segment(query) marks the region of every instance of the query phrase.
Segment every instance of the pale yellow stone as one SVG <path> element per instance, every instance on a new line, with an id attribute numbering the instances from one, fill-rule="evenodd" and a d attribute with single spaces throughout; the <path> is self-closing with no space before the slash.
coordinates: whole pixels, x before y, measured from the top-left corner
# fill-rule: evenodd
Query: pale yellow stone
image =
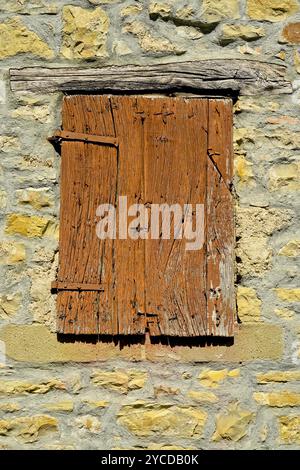
<path id="1" fill-rule="evenodd" d="M 39 210 L 45 207 L 49 207 L 53 206 L 54 202 L 54 198 L 50 188 L 45 187 L 43 188 L 29 188 L 18 190 L 16 192 L 16 196 L 20 205 L 28 206 L 27 205 L 31 206 L 35 209 Z"/>
<path id="2" fill-rule="evenodd" d="M 294 62 L 295 68 L 297 73 L 300 74 L 300 54 L 296 49 L 294 52 Z"/>
<path id="3" fill-rule="evenodd" d="M 251 19 L 258 20 L 264 20 L 272 22 L 282 21 L 299 10 L 299 5 L 297 0 L 247 0 L 247 14 Z"/>
<path id="4" fill-rule="evenodd" d="M 253 41 L 261 38 L 265 36 L 265 32 L 264 28 L 245 24 L 235 25 L 228 25 L 224 24 L 222 28 L 221 34 L 219 39 L 222 44 L 228 44 L 237 40 L 240 39 L 247 41 Z"/>
<path id="5" fill-rule="evenodd" d="M 155 443 L 151 443 L 147 446 L 147 450 L 170 450 L 168 451 L 175 450 L 195 450 L 195 448 L 191 447 L 183 447 L 179 445 L 173 444 L 175 445 L 169 444 L 163 444 Z"/>
<path id="6" fill-rule="evenodd" d="M 155 436 L 166 436 L 182 438 L 198 438 L 202 436 L 203 429 L 207 419 L 207 413 L 195 407 L 189 406 L 167 404 L 149 403 L 140 401 L 131 404 L 122 406 L 118 414 L 118 424 L 124 426 L 132 433 L 140 437 Z"/>
<path id="7" fill-rule="evenodd" d="M 53 158 L 49 158 L 43 159 L 39 157 L 32 155 L 22 155 L 20 161 L 19 165 L 21 170 L 28 170 L 32 171 L 36 170 L 41 177 L 45 179 L 54 181 L 58 180 L 56 174 L 53 168 L 54 166 L 54 162 Z"/>
<path id="8" fill-rule="evenodd" d="M 26 274 L 30 280 L 30 299 L 29 310 L 32 315 L 35 322 L 44 324 L 52 331 L 56 331 L 56 317 L 57 319 L 56 301 L 55 297 L 51 294 L 51 282 L 56 276 L 58 257 L 56 256 L 53 261 L 53 253 L 52 255 L 52 262 L 51 267 L 47 264 L 37 265 L 26 270 Z"/>
<path id="9" fill-rule="evenodd" d="M 22 53 L 32 54 L 32 55 L 49 59 L 54 57 L 54 53 L 46 43 L 34 32 L 30 30 L 21 22 L 19 18 L 14 18 L 0 24 L 0 60 L 9 57 Z"/>
<path id="10" fill-rule="evenodd" d="M 255 142 L 257 138 L 257 130 L 251 127 L 244 127 L 238 128 L 234 127 L 233 132 L 233 137 L 234 145 L 235 149 L 239 149 L 241 147 L 245 144 L 250 143 L 255 143 Z"/>
<path id="11" fill-rule="evenodd" d="M 131 16 L 132 15 L 136 15 L 140 13 L 143 9 L 143 5 L 139 3 L 135 4 L 128 5 L 121 10 L 121 17 Z"/>
<path id="12" fill-rule="evenodd" d="M 187 394 L 187 397 L 190 398 L 195 401 L 201 403 L 216 403 L 218 400 L 217 396 L 214 393 L 206 391 L 204 392 L 194 390 L 190 390 Z"/>
<path id="13" fill-rule="evenodd" d="M 56 431 L 58 427 L 57 419 L 50 416 L 44 415 L 35 415 L 37 416 L 23 417 L 16 418 L 9 420 L 0 420 L 0 435 L 12 435 L 20 438 L 27 443 L 31 443 L 35 442 L 39 439 L 40 435 L 45 433 L 49 431 Z"/>
<path id="14" fill-rule="evenodd" d="M 59 238 L 59 225 L 58 223 L 51 220 L 47 226 L 45 232 L 44 231 L 44 236 L 47 238 L 52 238 L 56 240 L 60 239 Z"/>
<path id="15" fill-rule="evenodd" d="M 107 38 L 110 22 L 108 16 L 102 8 L 96 8 L 92 10 L 69 5 L 63 8 L 63 40 L 61 52 L 64 57 L 68 59 L 89 59 L 99 57 L 108 57 L 106 46 Z"/>
<path id="16" fill-rule="evenodd" d="M 252 100 L 247 99 L 246 101 L 244 97 L 239 97 L 235 103 L 233 105 L 233 112 L 234 114 L 238 114 L 244 111 L 251 112 L 260 112 L 261 110 L 260 106 L 255 103 L 254 104 Z M 235 135 L 235 131 L 233 131 L 234 133 Z"/>
<path id="17" fill-rule="evenodd" d="M 85 416 L 78 417 L 75 421 L 79 428 L 84 429 L 94 434 L 98 433 L 101 429 L 101 424 L 99 419 L 91 415 L 83 415 Z"/>
<path id="18" fill-rule="evenodd" d="M 291 211 L 287 210 L 252 207 L 237 207 L 236 212 L 237 219 L 236 230 L 239 239 L 236 251 L 236 255 L 242 260 L 238 265 L 238 270 L 241 275 L 249 275 L 259 277 L 263 276 L 270 266 L 272 251 L 268 244 L 268 236 L 280 229 L 289 225 L 291 218 Z"/>
<path id="19" fill-rule="evenodd" d="M 139 371 L 134 369 L 130 369 L 126 371 L 117 371 L 119 370 L 109 372 L 103 371 L 94 371 L 91 376 L 92 382 L 94 385 L 120 392 L 125 394 L 132 390 L 143 388 L 146 382 L 147 378 L 147 373 L 143 371 Z"/>
<path id="20" fill-rule="evenodd" d="M 204 35 L 200 30 L 195 27 L 191 26 L 178 26 L 176 30 L 177 34 L 181 37 L 193 40 L 196 40 L 202 38 Z"/>
<path id="21" fill-rule="evenodd" d="M 300 240 L 298 240 L 294 239 L 296 240 L 291 240 L 279 250 L 279 255 L 284 256 L 291 257 L 295 257 L 300 256 Z"/>
<path id="22" fill-rule="evenodd" d="M 55 249 L 53 246 L 49 246 L 41 247 L 38 246 L 34 252 L 31 258 L 33 262 L 47 265 L 46 264 L 53 263 L 55 259 Z"/>
<path id="23" fill-rule="evenodd" d="M 20 143 L 18 138 L 13 136 L 1 135 L 0 136 L 0 148 L 2 152 L 7 153 L 15 150 L 19 150 L 20 148 Z"/>
<path id="24" fill-rule="evenodd" d="M 265 139 L 266 137 L 266 142 L 270 143 L 270 142 L 278 148 L 280 148 L 284 150 L 288 149 L 295 150 L 300 147 L 300 136 L 299 132 L 293 132 L 289 130 L 289 126 L 285 126 L 275 131 L 274 129 L 272 133 L 263 135 Z"/>
<path id="25" fill-rule="evenodd" d="M 254 186 L 255 182 L 252 168 L 253 164 L 244 157 L 244 155 L 237 155 L 234 161 L 235 171 L 239 179 L 239 183 L 243 186 Z"/>
<path id="26" fill-rule="evenodd" d="M 262 48 L 260 47 L 254 47 L 256 48 L 251 47 L 247 42 L 246 44 L 240 45 L 237 49 L 239 53 L 243 54 L 254 55 L 254 56 L 259 55 L 261 54 Z"/>
<path id="27" fill-rule="evenodd" d="M 44 415 L 39 415 L 37 416 L 25 417 L 15 418 L 12 422 L 12 428 L 15 432 L 17 436 L 22 438 L 26 442 L 31 443 L 37 441 L 42 433 L 43 434 L 49 431 L 57 431 L 58 427 L 58 422 L 56 418 L 50 416 Z"/>
<path id="28" fill-rule="evenodd" d="M 90 408 L 100 409 L 102 408 L 106 408 L 109 404 L 109 402 L 104 400 L 97 400 L 85 399 L 84 398 L 83 403 L 87 404 Z"/>
<path id="29" fill-rule="evenodd" d="M 255 392 L 253 395 L 254 400 L 258 403 L 262 405 L 267 405 L 273 407 L 284 407 L 289 406 L 291 407 L 300 405 L 300 393 L 296 393 L 291 391 L 282 391 L 280 392 Z"/>
<path id="30" fill-rule="evenodd" d="M 260 440 L 261 442 L 265 442 L 268 436 L 268 428 L 267 426 L 263 426 L 260 431 L 260 436 L 259 434 Z"/>
<path id="31" fill-rule="evenodd" d="M 14 118 L 19 118 L 33 120 L 42 123 L 48 123 L 50 120 L 50 110 L 48 105 L 37 106 L 33 106 L 28 105 L 24 106 L 21 106 L 15 109 L 10 115 Z"/>
<path id="32" fill-rule="evenodd" d="M 202 4 L 201 17 L 205 22 L 210 23 L 217 23 L 224 19 L 228 19 L 233 20 L 240 18 L 239 0 L 203 0 Z"/>
<path id="33" fill-rule="evenodd" d="M 198 381 L 199 379 L 201 385 L 208 388 L 215 388 L 219 387 L 221 381 L 222 382 L 223 381 L 228 377 L 234 378 L 239 376 L 239 369 L 235 369 L 230 371 L 228 371 L 228 369 L 217 370 L 205 369 L 199 374 Z"/>
<path id="34" fill-rule="evenodd" d="M 6 207 L 7 203 L 7 194 L 4 190 L 0 189 L 0 209 L 4 209 Z"/>
<path id="35" fill-rule="evenodd" d="M 154 387 L 154 395 L 155 397 L 163 395 L 177 395 L 180 393 L 180 389 L 178 388 L 168 386 L 164 385 L 159 385 Z"/>
<path id="36" fill-rule="evenodd" d="M 152 1 L 149 6 L 149 15 L 151 19 L 156 20 L 158 17 L 166 21 L 169 20 L 175 23 L 176 25 L 181 23 L 192 27 L 194 21 L 195 11 L 192 6 L 185 5 L 179 8 L 174 12 L 172 10 L 172 3 L 158 2 Z M 206 21 L 203 22 L 206 23 Z"/>
<path id="37" fill-rule="evenodd" d="M 241 409 L 238 404 L 234 404 L 229 406 L 228 412 L 225 414 L 219 414 L 216 419 L 216 429 L 214 434 L 212 438 L 214 441 L 218 441 L 222 439 L 226 439 L 236 441 L 238 441 L 244 437 L 247 433 L 249 424 L 253 419 L 255 415 L 252 411 Z"/>
<path id="38" fill-rule="evenodd" d="M 75 449 L 74 445 L 68 443 L 66 444 L 48 444 L 42 449 L 49 450 L 75 450 Z"/>
<path id="39" fill-rule="evenodd" d="M 64 381 L 67 389 L 71 391 L 76 394 L 80 394 L 79 393 L 82 389 L 83 388 L 82 377 L 80 372 L 73 371 L 64 375 Z"/>
<path id="40" fill-rule="evenodd" d="M 142 49 L 148 52 L 155 53 L 173 53 L 178 55 L 182 54 L 186 51 L 183 47 L 177 46 L 173 42 L 166 38 L 153 35 L 151 31 L 145 24 L 140 21 L 135 20 L 129 23 L 124 26 L 123 31 L 133 34 L 137 39 L 139 44 Z"/>
<path id="41" fill-rule="evenodd" d="M 120 0 L 88 0 L 89 2 L 90 3 L 94 5 L 105 4 L 111 4 L 120 2 Z"/>
<path id="42" fill-rule="evenodd" d="M 300 444 L 300 416 L 280 416 L 279 419 L 279 431 L 281 440 L 286 443 L 290 444 L 297 443 L 295 444 Z"/>
<path id="43" fill-rule="evenodd" d="M 275 309 L 274 311 L 277 316 L 286 320 L 290 320 L 294 318 L 295 312 L 291 310 L 284 308 L 280 309 Z"/>
<path id="44" fill-rule="evenodd" d="M 10 380 L 6 381 L 4 380 L 0 380 L 0 394 L 14 395 L 17 394 L 31 394 L 29 393 L 38 394 L 44 394 L 53 389 L 64 390 L 66 386 L 62 382 L 54 378 L 35 383 L 25 382 L 26 381 Z"/>
<path id="45" fill-rule="evenodd" d="M 244 111 L 247 112 L 260 113 L 264 112 L 269 111 L 273 112 L 279 109 L 279 104 L 268 100 L 264 97 L 257 98 L 257 96 L 253 97 L 240 96 L 236 103 L 234 104 L 233 109 L 234 113 L 239 113 Z M 235 129 L 234 131 L 235 139 L 236 140 L 241 137 L 238 132 L 237 134 Z"/>
<path id="46" fill-rule="evenodd" d="M 219 382 L 224 380 L 227 377 L 228 373 L 228 369 L 219 370 L 215 371 L 213 370 L 207 369 L 203 371 L 202 371 L 199 376 L 198 378 L 200 382 L 200 384 L 206 387 L 215 388 L 219 386 Z"/>
<path id="47" fill-rule="evenodd" d="M 242 286 L 238 286 L 237 293 L 237 306 L 239 319 L 244 323 L 252 323 L 261 321 L 260 317 L 261 311 L 261 300 L 257 296 L 256 291 L 252 288 Z"/>
<path id="48" fill-rule="evenodd" d="M 10 214 L 7 218 L 7 222 L 5 232 L 8 234 L 18 234 L 29 238 L 36 237 L 42 237 L 45 233 L 48 226 L 51 225 L 51 220 L 46 217 L 41 217 L 29 215 L 17 214 Z"/>
<path id="49" fill-rule="evenodd" d="M 286 57 L 286 52 L 283 50 L 282 50 L 276 54 L 275 53 L 275 57 L 281 59 L 279 60 L 285 61 Z"/>
<path id="50" fill-rule="evenodd" d="M 22 295 L 19 293 L 15 293 L 13 294 L 4 294 L 0 295 L 0 318 L 2 319 L 6 319 L 16 314 L 18 311 L 21 305 Z"/>
<path id="51" fill-rule="evenodd" d="M 228 372 L 228 377 L 233 378 L 239 377 L 240 375 L 240 369 L 233 369 Z"/>
<path id="52" fill-rule="evenodd" d="M 43 408 L 47 409 L 47 411 L 67 412 L 72 412 L 74 408 L 74 404 L 71 400 L 67 400 L 65 401 L 59 401 L 52 403 L 47 403 L 42 405 Z"/>
<path id="53" fill-rule="evenodd" d="M 274 289 L 279 299 L 290 302 L 299 302 L 300 300 L 300 288 L 295 288 L 291 289 L 287 288 L 278 288 Z"/>
<path id="54" fill-rule="evenodd" d="M 58 7 L 56 2 L 52 2 L 48 0 L 5 0 L 1 6 L 0 4 L 0 13 L 12 13 L 31 14 L 29 15 L 36 14 L 54 14 L 58 12 Z"/>
<path id="55" fill-rule="evenodd" d="M 163 2 L 161 2 L 151 1 L 149 7 L 149 14 L 151 18 L 159 16 L 163 18 L 167 18 L 170 16 L 171 10 L 171 4 Z"/>
<path id="56" fill-rule="evenodd" d="M 11 423 L 7 420 L 0 420 L 0 436 L 4 436 L 8 434 L 10 431 L 12 427 Z"/>
<path id="57" fill-rule="evenodd" d="M 261 373 L 257 375 L 257 383 L 260 384 L 266 384 L 271 382 L 277 382 L 284 383 L 294 381 L 300 381 L 300 370 L 294 370 L 290 371 L 272 371 L 265 373 Z"/>
<path id="58" fill-rule="evenodd" d="M 3 241 L 5 242 L 0 242 L 0 264 L 11 265 L 22 262 L 26 259 L 26 254 L 25 245 L 22 243 L 17 242 L 13 241 Z"/>
<path id="59" fill-rule="evenodd" d="M 21 409 L 19 404 L 15 403 L 0 403 L 0 411 L 9 412 L 7 413 L 12 413 Z"/>
<path id="60" fill-rule="evenodd" d="M 292 190 L 290 191 L 300 190 L 300 163 L 290 163 L 288 164 L 281 164 L 275 165 L 270 169 L 269 174 L 269 190 L 272 191 L 283 189 L 281 190 Z"/>
<path id="61" fill-rule="evenodd" d="M 189 6 L 185 6 L 181 8 L 180 8 L 177 10 L 175 15 L 176 19 L 185 20 L 190 19 L 194 14 L 195 13 L 193 7 Z"/>
<path id="62" fill-rule="evenodd" d="M 119 56 L 125 56 L 133 53 L 132 49 L 131 49 L 125 41 L 117 41 L 113 44 L 112 48 L 113 52 L 114 52 Z"/>

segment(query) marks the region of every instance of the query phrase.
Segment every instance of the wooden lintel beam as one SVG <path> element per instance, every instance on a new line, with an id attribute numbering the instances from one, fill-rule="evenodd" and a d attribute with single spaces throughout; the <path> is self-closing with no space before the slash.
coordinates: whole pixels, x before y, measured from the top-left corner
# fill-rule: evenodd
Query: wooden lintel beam
<path id="1" fill-rule="evenodd" d="M 266 92 L 271 93 L 292 93 L 291 83 L 286 77 L 287 68 L 284 64 L 262 62 L 255 60 L 225 58 L 186 62 L 182 62 L 148 65 L 109 66 L 100 68 L 76 67 L 40 67 L 14 68 L 10 69 L 10 78 L 11 88 L 13 92 L 21 91 L 43 93 L 62 91 L 67 92 L 103 92 L 150 91 L 155 92 L 171 90 L 198 90 L 211 92 L 230 91 L 244 95 L 253 95 Z"/>

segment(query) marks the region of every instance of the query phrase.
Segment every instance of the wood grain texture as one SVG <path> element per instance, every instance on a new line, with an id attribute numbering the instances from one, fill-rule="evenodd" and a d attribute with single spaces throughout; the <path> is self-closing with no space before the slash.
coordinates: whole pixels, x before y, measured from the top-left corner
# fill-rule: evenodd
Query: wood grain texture
<path id="1" fill-rule="evenodd" d="M 114 240 L 115 304 L 118 321 L 118 330 L 120 334 L 144 334 L 146 325 L 145 320 L 145 289 L 144 266 L 144 240 L 128 238 Z M 144 145 L 143 132 L 140 123 L 136 118 L 136 110 L 138 99 L 133 97 L 127 97 L 113 96 L 111 100 L 116 134 L 119 139 L 118 180 L 117 196 L 127 196 L 127 208 L 135 204 L 143 204 L 144 198 L 143 151 Z M 128 231 L 133 218 L 129 217 L 128 224 Z M 115 205 L 119 208 L 117 199 Z M 132 232 L 139 233 L 133 228 Z"/>
<path id="2" fill-rule="evenodd" d="M 105 290 L 105 286 L 98 283 L 93 284 L 85 283 L 79 283 L 61 282 L 53 281 L 51 284 L 51 289 L 58 291 L 65 290 L 73 291 L 76 290 L 81 291 L 79 290 L 88 291 L 103 291 Z"/>
<path id="3" fill-rule="evenodd" d="M 111 66 L 101 68 L 57 67 L 50 68 L 40 67 L 14 68 L 10 69 L 10 81 L 12 91 L 29 91 L 41 93 L 46 93 L 59 91 L 72 92 L 87 91 L 91 93 L 97 91 L 139 91 L 143 90 L 162 91 L 173 89 L 189 89 L 213 91 L 231 90 L 242 94 L 249 95 L 267 92 L 286 93 L 292 93 L 292 87 L 290 82 L 286 77 L 286 68 L 283 64 L 261 62 L 256 60 L 236 59 L 215 59 L 198 61 L 137 66 L 139 65 Z"/>
<path id="4" fill-rule="evenodd" d="M 232 147 L 232 104 L 230 100 L 209 100 L 208 135 L 207 196 L 207 209 L 206 213 L 207 229 L 207 334 L 217 336 L 233 336 L 234 329 L 235 315 L 234 268 L 234 247 L 235 243 L 234 224 L 233 199 L 230 191 L 232 180 L 233 166 Z"/>
<path id="5" fill-rule="evenodd" d="M 232 179 L 232 103 L 230 99 L 196 99 L 163 97 L 74 95 L 65 98 L 63 108 L 63 132 L 105 136 L 109 140 L 118 139 L 119 147 L 75 140 L 62 142 L 60 247 L 58 278 L 52 287 L 57 288 L 58 332 L 74 334 L 143 335 L 148 330 L 152 336 L 198 337 L 207 335 L 228 336 L 233 335 L 235 298 L 234 294 L 233 259 L 234 240 L 232 195 L 230 191 Z M 200 250 L 187 251 L 185 239 L 163 239 L 161 231 L 156 239 L 128 239 L 99 240 L 96 235 L 96 209 L 100 203 L 112 203 L 117 209 L 121 195 L 127 196 L 127 207 L 137 203 L 149 208 L 151 204 L 203 204 L 205 208 L 206 237 L 204 246 Z M 137 235 L 146 228 L 139 225 L 130 229 Z"/>
<path id="6" fill-rule="evenodd" d="M 208 155 L 221 175 L 227 187 L 231 187 L 233 176 L 233 165 L 232 150 L 233 146 L 232 137 L 233 132 L 232 131 L 233 125 L 232 118 L 233 112 L 232 107 L 232 103 L 230 99 L 211 99 L 209 102 L 209 113 L 208 120 L 209 132 Z"/>
<path id="7" fill-rule="evenodd" d="M 60 235 L 60 254 L 58 275 L 57 282 L 63 282 L 95 284 L 106 284 L 105 292 L 87 291 L 59 291 L 57 296 L 58 312 L 58 332 L 77 334 L 112 334 L 117 323 L 113 300 L 113 239 L 99 240 L 96 235 L 96 209 L 100 203 L 115 203 L 115 199 L 117 184 L 117 148 L 89 143 L 64 141 L 62 145 Z M 63 107 L 63 129 L 75 132 L 115 136 L 113 120 L 111 113 L 110 102 L 108 96 L 98 97 L 89 96 L 83 97 L 65 97 Z"/>
<path id="8" fill-rule="evenodd" d="M 145 255 L 146 313 L 148 317 L 148 325 L 151 335 L 158 335 L 190 337 L 206 335 L 206 276 L 205 247 L 195 251 L 187 250 L 187 239 L 174 239 L 174 230 L 183 229 L 186 217 L 183 213 L 184 204 L 192 204 L 194 212 L 197 204 L 205 204 L 206 189 L 207 133 L 208 99 L 188 100 L 176 98 L 139 98 L 139 114 L 143 113 L 145 202 L 153 204 L 179 205 L 179 225 L 173 212 L 170 214 L 171 226 L 171 239 L 163 239 L 162 227 L 158 239 L 150 239 L 145 242 Z M 195 227 L 195 215 L 193 221 Z"/>

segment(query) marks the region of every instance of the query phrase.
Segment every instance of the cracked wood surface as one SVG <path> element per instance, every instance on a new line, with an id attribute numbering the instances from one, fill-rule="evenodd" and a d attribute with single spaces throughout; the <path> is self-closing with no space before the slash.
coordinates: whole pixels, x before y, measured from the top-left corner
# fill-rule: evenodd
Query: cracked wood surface
<path id="1" fill-rule="evenodd" d="M 85 91 L 91 93 L 98 91 L 140 91 L 144 90 L 159 91 L 174 89 L 191 89 L 217 92 L 222 90 L 239 92 L 239 94 L 252 95 L 266 92 L 271 93 L 292 93 L 292 85 L 286 77 L 286 66 L 276 63 L 261 62 L 256 60 L 236 59 L 225 58 L 227 59 L 217 59 L 149 65 L 108 66 L 100 68 L 72 67 L 40 67 L 14 68 L 10 69 L 10 78 L 11 88 L 13 92 L 21 91 L 42 93 L 57 92 L 55 91 L 76 92 Z"/>
<path id="2" fill-rule="evenodd" d="M 233 230 L 232 199 L 229 191 L 232 175 L 231 99 L 214 99 L 155 98 L 131 96 L 79 96 L 65 97 L 63 108 L 63 132 L 105 136 L 110 140 L 118 139 L 119 148 L 100 144 L 77 141 L 62 141 L 60 251 L 57 286 L 67 286 L 57 294 L 58 320 L 58 331 L 62 333 L 81 334 L 145 334 L 147 328 L 152 336 L 179 336 L 190 337 L 210 335 L 230 336 L 233 332 L 234 314 L 233 267 Z M 102 203 L 118 204 L 117 195 L 127 195 L 127 204 L 143 204 L 147 208 L 151 204 L 205 204 L 207 241 L 199 251 L 185 250 L 186 240 L 175 239 L 163 240 L 161 234 L 155 239 L 99 240 L 96 235 L 96 207 Z M 72 292 L 72 285 L 81 288 Z"/>
<path id="3" fill-rule="evenodd" d="M 207 230 L 206 234 L 207 240 L 207 334 L 217 336 L 233 336 L 235 313 L 234 268 L 234 246 L 235 242 L 234 227 L 233 197 L 230 189 L 232 184 L 233 172 L 232 143 L 232 102 L 228 99 L 221 100 L 209 100 L 208 129 L 207 192 Z"/>
<path id="4" fill-rule="evenodd" d="M 208 100 L 193 100 L 174 98 L 148 99 L 142 98 L 138 101 L 140 110 L 146 112 L 143 128 L 145 145 L 144 154 L 145 201 L 157 204 L 179 205 L 182 209 L 185 204 L 193 204 L 193 211 L 196 204 L 205 204 L 206 188 L 207 114 Z M 155 239 L 147 240 L 145 244 L 146 257 L 145 262 L 146 312 L 156 316 L 148 324 L 151 334 L 188 337 L 206 335 L 206 300 L 205 295 L 206 287 L 205 246 L 196 251 L 187 250 L 187 239 L 176 239 L 171 235 L 170 240 Z M 176 219 L 172 213 L 172 231 Z M 185 223 L 188 216 L 184 215 Z"/>

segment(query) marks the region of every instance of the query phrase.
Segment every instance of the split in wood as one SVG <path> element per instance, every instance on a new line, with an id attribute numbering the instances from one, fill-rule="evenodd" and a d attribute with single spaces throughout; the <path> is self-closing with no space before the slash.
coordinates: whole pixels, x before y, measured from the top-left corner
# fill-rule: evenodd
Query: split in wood
<path id="1" fill-rule="evenodd" d="M 103 285 L 104 284 L 83 283 L 75 283 L 65 282 L 54 281 L 51 285 L 51 290 L 54 291 L 104 291 L 105 289 Z"/>

